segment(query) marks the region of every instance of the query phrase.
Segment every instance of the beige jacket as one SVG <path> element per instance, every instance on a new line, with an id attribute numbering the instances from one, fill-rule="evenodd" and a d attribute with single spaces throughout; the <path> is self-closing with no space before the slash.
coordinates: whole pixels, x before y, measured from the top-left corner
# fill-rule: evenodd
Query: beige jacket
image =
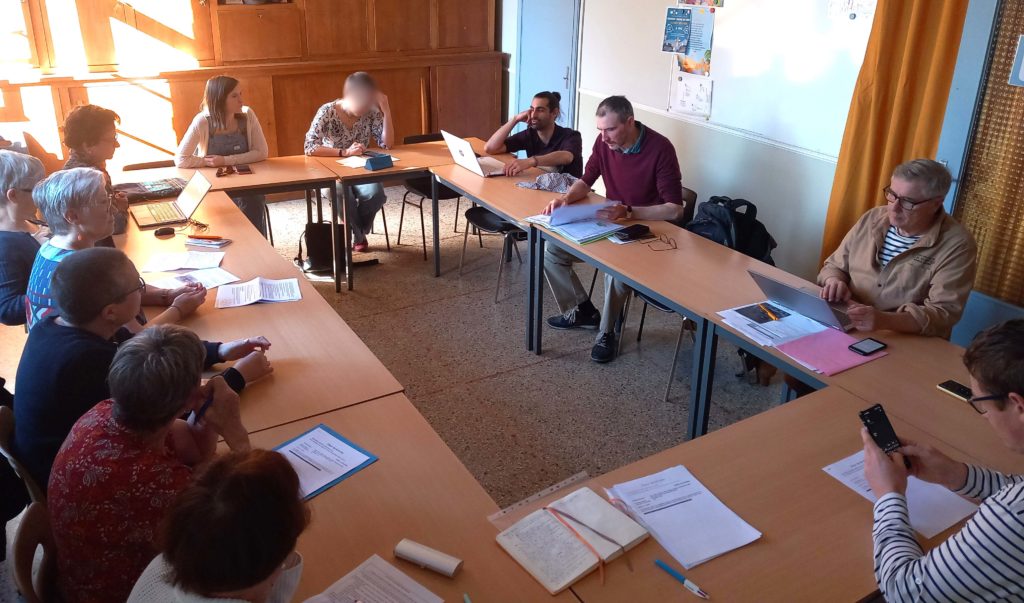
<path id="1" fill-rule="evenodd" d="M 848 282 L 854 299 L 884 311 L 909 312 L 917 320 L 922 335 L 948 338 L 953 327 L 960 318 L 973 285 L 976 267 L 976 244 L 968 231 L 944 212 L 929 231 L 923 234 L 913 247 L 896 257 L 883 269 L 879 263 L 878 254 L 890 225 L 885 206 L 867 211 L 847 234 L 839 247 L 826 261 L 818 276 L 820 286 L 830 277 L 837 277 Z"/>

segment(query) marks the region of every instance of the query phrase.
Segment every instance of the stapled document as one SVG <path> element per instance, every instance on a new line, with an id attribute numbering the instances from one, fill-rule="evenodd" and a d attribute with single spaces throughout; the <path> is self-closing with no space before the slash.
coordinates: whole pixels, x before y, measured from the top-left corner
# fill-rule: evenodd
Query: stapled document
<path id="1" fill-rule="evenodd" d="M 292 465 L 299 477 L 300 491 L 304 499 L 309 499 L 376 461 L 377 457 L 364 450 L 321 423 L 316 427 L 276 448 Z"/>
<path id="2" fill-rule="evenodd" d="M 442 599 L 375 554 L 331 586 L 321 594 L 307 600 L 306 603 L 444 603 Z"/>
<path id="3" fill-rule="evenodd" d="M 219 308 L 225 308 L 238 307 L 256 303 L 274 303 L 296 301 L 301 300 L 301 292 L 296 278 L 275 280 L 258 277 L 247 282 L 221 286 L 218 290 L 215 306 Z"/>
<path id="4" fill-rule="evenodd" d="M 155 254 L 144 266 L 142 272 L 164 272 L 185 269 L 196 270 L 219 267 L 225 255 L 225 252 L 186 251 L 182 252 L 161 253 Z"/>
<path id="5" fill-rule="evenodd" d="M 174 289 L 187 284 L 197 283 L 202 285 L 209 290 L 220 286 L 238 281 L 238 277 L 231 273 L 220 268 L 209 268 L 171 276 L 158 280 L 152 282 L 153 285 L 165 289 Z"/>

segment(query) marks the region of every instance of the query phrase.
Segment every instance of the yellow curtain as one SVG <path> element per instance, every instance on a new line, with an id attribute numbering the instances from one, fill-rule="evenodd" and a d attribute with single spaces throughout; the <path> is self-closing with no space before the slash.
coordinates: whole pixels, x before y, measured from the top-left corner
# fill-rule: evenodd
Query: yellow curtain
<path id="1" fill-rule="evenodd" d="M 977 124 L 973 136 L 964 177 L 959 190 L 956 216 L 975 237 L 979 246 L 978 269 L 974 289 L 1017 305 L 1024 304 L 1024 153 L 1024 88 L 1008 85 L 1008 75 L 1012 69 L 1019 36 L 1024 30 L 1024 4 L 1017 2 L 1004 2 L 1000 9 L 995 44 Z"/>
<path id="2" fill-rule="evenodd" d="M 893 168 L 901 162 L 917 157 L 935 157 L 968 4 L 968 0 L 879 0 L 863 62 L 850 106 L 829 204 L 822 247 L 822 261 L 836 249 L 844 236 L 862 214 L 884 202 L 881 189 L 888 184 Z"/>

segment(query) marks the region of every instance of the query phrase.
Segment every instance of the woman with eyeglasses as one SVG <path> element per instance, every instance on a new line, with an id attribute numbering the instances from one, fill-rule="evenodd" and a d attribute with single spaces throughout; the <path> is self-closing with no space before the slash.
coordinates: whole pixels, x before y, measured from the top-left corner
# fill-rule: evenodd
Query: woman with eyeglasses
<path id="1" fill-rule="evenodd" d="M 948 338 L 954 325 L 958 322 L 973 284 L 977 252 L 975 242 L 967 230 L 945 212 L 943 201 L 951 185 L 951 175 L 944 165 L 929 159 L 915 159 L 895 167 L 889 186 L 882 189 L 880 201 L 886 204 L 868 211 L 848 233 L 837 250 L 828 258 L 818 276 L 822 297 L 830 302 L 848 304 L 848 315 L 854 327 L 861 331 L 886 330 Z"/>
<path id="2" fill-rule="evenodd" d="M 83 105 L 75 108 L 69 113 L 63 125 L 65 146 L 71 151 L 63 169 L 86 167 L 101 171 L 104 177 L 106 191 L 111 197 L 115 211 L 112 234 L 120 234 L 126 231 L 128 200 L 126 194 L 113 191 L 110 175 L 106 170 L 106 162 L 113 158 L 116 149 L 120 147 L 117 132 L 117 126 L 120 122 L 120 117 L 114 111 L 94 105 Z M 97 243 L 102 246 L 113 247 L 113 240 L 107 237 Z"/>
<path id="3" fill-rule="evenodd" d="M 201 112 L 196 115 L 178 148 L 175 158 L 176 165 L 181 168 L 215 167 L 220 168 L 253 163 L 267 159 L 269 150 L 264 134 L 254 111 L 243 104 L 242 93 L 238 80 L 227 76 L 217 76 L 207 80 Z M 232 200 L 260 232 L 266 237 L 265 195 L 233 195 Z"/>
<path id="4" fill-rule="evenodd" d="M 43 215 L 52 232 L 52 238 L 41 247 L 34 260 L 27 288 L 27 322 L 30 329 L 38 322 L 56 312 L 56 307 L 50 292 L 50 280 L 57 265 L 66 257 L 76 251 L 93 247 L 102 240 L 110 236 L 114 226 L 114 199 L 108 191 L 103 173 L 91 168 L 75 168 L 56 172 L 40 182 L 33 190 L 33 200 Z M 193 313 L 205 299 L 206 289 L 200 285 L 187 285 L 173 290 L 150 288 L 144 293 L 143 305 L 163 306 L 168 308 L 152 320 L 154 324 L 176 322 Z M 139 331 L 144 320 L 132 321 L 125 326 Z"/>
<path id="5" fill-rule="evenodd" d="M 32 190 L 36 183 L 44 177 L 44 167 L 38 159 L 28 155 L 0 149 L 0 323 L 7 325 L 23 325 L 26 321 L 26 291 L 33 262 L 42 242 L 48 237 L 50 231 L 31 222 L 36 216 L 36 207 L 32 200 Z"/>

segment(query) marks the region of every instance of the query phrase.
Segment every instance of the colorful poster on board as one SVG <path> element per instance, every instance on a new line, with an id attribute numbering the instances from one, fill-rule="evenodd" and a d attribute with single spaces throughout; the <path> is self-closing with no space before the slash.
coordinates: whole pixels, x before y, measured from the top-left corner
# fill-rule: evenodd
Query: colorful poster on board
<path id="1" fill-rule="evenodd" d="M 666 16 L 664 34 L 662 46 L 662 51 L 670 53 L 685 53 L 688 47 L 691 25 L 691 9 L 687 8 L 668 7 Z"/>
<path id="2" fill-rule="evenodd" d="M 720 7 L 724 6 L 724 0 L 678 0 L 679 4 L 697 6 Z"/>
<path id="3" fill-rule="evenodd" d="M 708 76 L 711 71 L 711 60 L 715 15 L 712 9 L 701 7 L 690 8 L 691 22 L 689 40 L 686 52 L 677 55 L 677 65 L 679 71 L 692 74 Z"/>

